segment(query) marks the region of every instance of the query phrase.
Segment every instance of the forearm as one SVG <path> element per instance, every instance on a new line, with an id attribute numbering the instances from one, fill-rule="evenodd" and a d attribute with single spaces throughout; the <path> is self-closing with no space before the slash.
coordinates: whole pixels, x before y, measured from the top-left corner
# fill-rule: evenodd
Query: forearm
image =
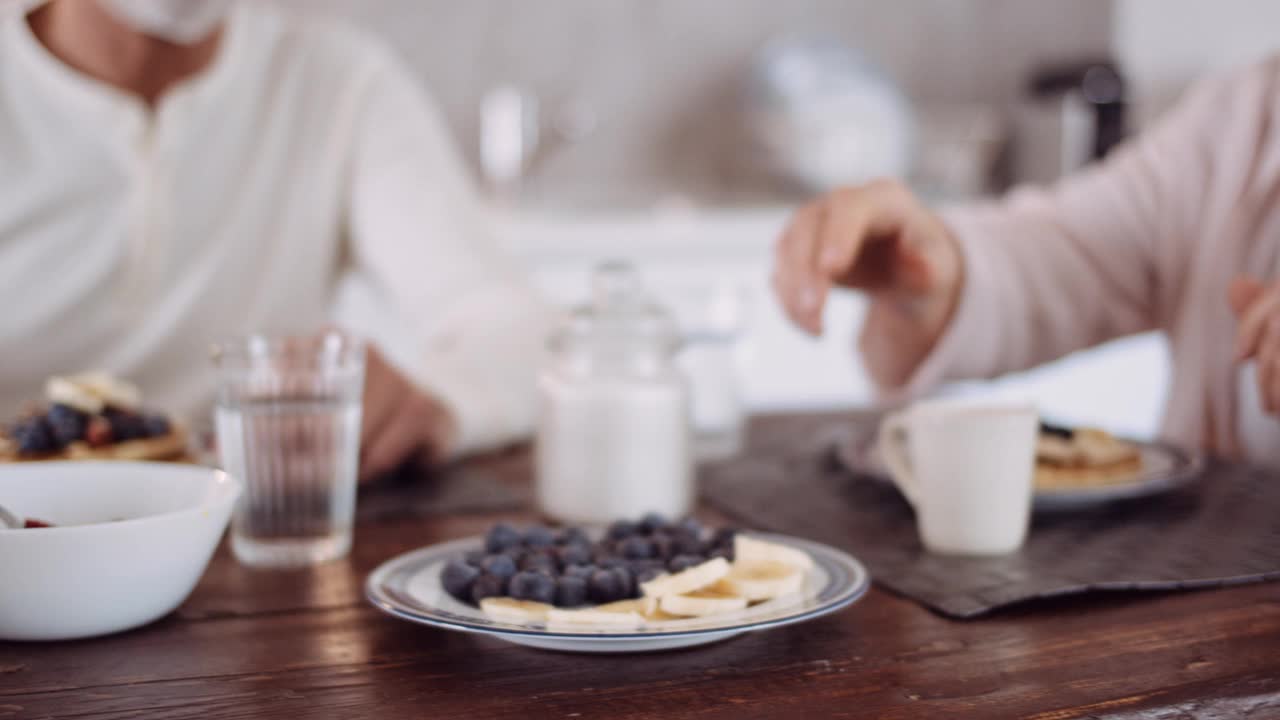
<path id="1" fill-rule="evenodd" d="M 495 448 L 527 437 L 533 427 L 536 411 L 536 376 L 543 363 L 547 336 L 555 316 L 551 307 L 524 285 L 488 289 L 462 301 L 426 340 L 412 373 L 420 386 L 440 399 L 453 417 L 456 433 L 449 455 L 454 456 Z"/>

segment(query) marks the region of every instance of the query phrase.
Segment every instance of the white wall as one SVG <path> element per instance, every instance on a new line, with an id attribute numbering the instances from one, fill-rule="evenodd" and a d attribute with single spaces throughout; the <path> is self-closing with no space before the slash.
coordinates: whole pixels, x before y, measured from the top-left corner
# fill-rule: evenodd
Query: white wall
<path id="1" fill-rule="evenodd" d="M 1140 121 L 1147 120 L 1171 104 L 1190 81 L 1203 74 L 1246 63 L 1280 49 L 1280 3 L 1273 0 L 1115 0 L 1113 25 L 1113 48 L 1135 91 L 1137 113 Z"/>

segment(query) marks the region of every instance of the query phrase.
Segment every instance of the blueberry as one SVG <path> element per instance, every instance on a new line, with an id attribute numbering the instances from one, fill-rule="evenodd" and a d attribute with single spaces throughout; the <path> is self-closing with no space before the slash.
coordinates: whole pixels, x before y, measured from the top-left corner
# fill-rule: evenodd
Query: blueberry
<path id="1" fill-rule="evenodd" d="M 1044 434 L 1056 436 L 1068 440 L 1072 439 L 1075 433 L 1071 428 L 1041 421 L 1039 427 L 1040 434 Z"/>
<path id="2" fill-rule="evenodd" d="M 648 539 L 638 536 L 633 536 L 622 542 L 620 546 L 620 550 L 623 557 L 627 559 L 644 559 L 654 556 L 654 545 Z"/>
<path id="3" fill-rule="evenodd" d="M 576 577 L 586 579 L 590 577 L 598 568 L 588 564 L 578 564 L 566 566 L 562 577 Z"/>
<path id="4" fill-rule="evenodd" d="M 561 545 L 566 545 L 591 546 L 591 540 L 585 531 L 577 527 L 568 527 L 560 531 L 556 536 L 556 544 Z"/>
<path id="5" fill-rule="evenodd" d="M 661 514 L 654 512 L 650 512 L 643 516 L 639 524 L 641 530 L 647 534 L 651 534 L 668 526 L 668 520 Z"/>
<path id="6" fill-rule="evenodd" d="M 142 416 L 142 425 L 145 430 L 147 437 L 161 437 L 169 434 L 171 430 L 171 424 L 166 416 L 152 413 Z"/>
<path id="7" fill-rule="evenodd" d="M 481 567 L 484 560 L 487 556 L 484 550 L 473 550 L 464 554 L 463 558 L 464 562 L 477 568 Z"/>
<path id="8" fill-rule="evenodd" d="M 628 567 L 634 582 L 637 586 L 641 582 L 646 581 L 666 572 L 666 562 L 656 559 L 651 559 L 632 562 Z"/>
<path id="9" fill-rule="evenodd" d="M 686 554 L 676 556 L 669 561 L 667 568 L 671 573 L 676 573 L 703 563 L 707 560 L 704 557 Z"/>
<path id="10" fill-rule="evenodd" d="M 711 542 L 712 545 L 718 547 L 732 546 L 734 537 L 738 532 L 737 528 L 727 527 L 716 530 L 712 537 Z"/>
<path id="11" fill-rule="evenodd" d="M 543 570 L 548 574 L 553 576 L 558 573 L 558 568 L 555 558 L 546 553 L 531 553 L 525 555 L 518 566 L 523 571 Z"/>
<path id="12" fill-rule="evenodd" d="M 555 537 L 552 531 L 544 526 L 532 526 L 526 530 L 523 536 L 523 541 L 526 546 L 532 548 L 540 548 L 554 545 Z"/>
<path id="13" fill-rule="evenodd" d="M 79 410 L 63 404 L 55 404 L 50 407 L 46 417 L 47 422 L 57 443 L 62 446 L 85 439 L 89 421 L 89 415 Z"/>
<path id="14" fill-rule="evenodd" d="M 618 579 L 619 584 L 623 591 L 622 599 L 628 598 L 636 595 L 637 587 L 634 575 L 628 567 L 624 566 L 620 566 L 611 569 L 610 572 L 614 573 Z"/>
<path id="15" fill-rule="evenodd" d="M 594 547 L 593 546 L 591 554 L 593 562 L 598 562 L 613 557 L 612 549 L 603 545 L 598 545 Z"/>
<path id="16" fill-rule="evenodd" d="M 634 574 L 643 569 L 654 568 L 665 569 L 667 564 L 665 560 L 658 558 L 651 558 L 647 559 L 635 560 L 628 563 L 627 566 Z"/>
<path id="17" fill-rule="evenodd" d="M 517 570 L 516 564 L 510 556 L 501 554 L 487 556 L 481 564 L 481 569 L 487 574 L 496 576 L 505 580 L 516 574 Z"/>
<path id="18" fill-rule="evenodd" d="M 556 551 L 556 555 L 561 567 L 567 567 L 573 565 L 585 565 L 590 564 L 592 557 L 591 551 L 587 546 L 575 544 L 560 546 Z"/>
<path id="19" fill-rule="evenodd" d="M 36 416 L 16 423 L 10 430 L 10 435 L 17 445 L 19 454 L 38 454 L 52 452 L 58 449 L 56 440 L 52 430 L 43 416 Z"/>
<path id="20" fill-rule="evenodd" d="M 500 597 L 506 595 L 507 589 L 507 579 L 498 576 L 489 574 L 482 574 L 472 582 L 470 598 L 477 604 L 486 597 Z"/>
<path id="21" fill-rule="evenodd" d="M 612 570 L 600 569 L 592 573 L 588 582 L 588 596 L 591 601 L 598 604 L 613 602 L 625 598 L 629 589 L 623 581 L 624 579 Z"/>
<path id="22" fill-rule="evenodd" d="M 109 423 L 113 439 L 117 442 L 123 442 L 145 438 L 148 436 L 145 422 L 142 416 L 135 412 L 113 407 L 107 407 L 102 414 Z"/>
<path id="23" fill-rule="evenodd" d="M 665 559 L 669 558 L 675 554 L 676 540 L 670 536 L 665 534 L 656 534 L 650 540 L 653 546 L 653 551 L 652 556 Z"/>
<path id="24" fill-rule="evenodd" d="M 659 568 L 646 568 L 636 574 L 635 578 L 637 586 L 638 586 L 642 583 L 648 582 L 664 574 L 663 570 Z"/>
<path id="25" fill-rule="evenodd" d="M 626 561 L 619 557 L 611 555 L 599 556 L 594 558 L 594 564 L 602 569 L 611 569 L 617 567 L 622 567 L 626 565 Z"/>
<path id="26" fill-rule="evenodd" d="M 557 579 L 556 584 L 554 604 L 560 607 L 574 607 L 586 604 L 588 597 L 588 581 L 585 577 L 571 576 L 565 576 Z"/>
<path id="27" fill-rule="evenodd" d="M 690 535 L 696 538 L 701 537 L 703 530 L 701 523 L 695 518 L 691 516 L 684 519 L 676 525 L 676 529 L 680 532 L 684 534 Z"/>
<path id="28" fill-rule="evenodd" d="M 719 557 L 723 558 L 732 563 L 734 559 L 734 551 L 732 545 L 716 547 L 708 555 L 708 559 Z"/>
<path id="29" fill-rule="evenodd" d="M 490 553 L 497 553 L 519 544 L 521 540 L 521 534 L 511 526 L 504 523 L 499 523 L 491 528 L 487 534 L 485 541 L 485 549 Z"/>
<path id="30" fill-rule="evenodd" d="M 550 576 L 539 572 L 525 571 L 514 575 L 509 582 L 508 591 L 511 597 L 522 600 L 528 600 L 550 604 L 556 600 L 557 581 Z"/>
<path id="31" fill-rule="evenodd" d="M 441 580 L 443 586 L 448 593 L 456 598 L 465 601 L 471 598 L 471 588 L 473 583 L 481 574 L 479 569 L 461 560 L 452 560 L 445 567 L 442 573 Z"/>
<path id="32" fill-rule="evenodd" d="M 670 557 L 681 555 L 701 555 L 705 553 L 707 549 L 706 544 L 696 536 L 680 533 L 672 539 Z"/>
<path id="33" fill-rule="evenodd" d="M 612 524 L 608 530 L 608 538 L 615 540 L 621 540 L 636 534 L 637 530 L 637 526 L 633 523 L 625 520 L 621 520 Z"/>

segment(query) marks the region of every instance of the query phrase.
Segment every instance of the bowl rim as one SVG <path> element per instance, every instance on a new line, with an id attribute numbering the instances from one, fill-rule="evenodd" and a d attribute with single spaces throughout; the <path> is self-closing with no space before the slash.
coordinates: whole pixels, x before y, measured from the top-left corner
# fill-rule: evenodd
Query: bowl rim
<path id="1" fill-rule="evenodd" d="M 40 466 L 46 468 L 51 466 L 72 467 L 83 469 L 106 466 L 117 468 L 131 466 L 144 471 L 169 470 L 182 475 L 203 475 L 206 482 L 211 480 L 216 493 L 211 497 L 189 507 L 133 518 L 60 526 L 29 528 L 0 528 L 0 538 L 11 536 L 32 537 L 38 534 L 69 533 L 89 531 L 106 527 L 117 528 L 127 528 L 162 519 L 195 515 L 210 508 L 235 503 L 243 490 L 243 484 L 224 470 L 207 466 L 158 461 L 116 460 L 67 460 L 32 463 L 28 466 L 20 464 L 0 464 L 0 477 L 15 468 Z"/>

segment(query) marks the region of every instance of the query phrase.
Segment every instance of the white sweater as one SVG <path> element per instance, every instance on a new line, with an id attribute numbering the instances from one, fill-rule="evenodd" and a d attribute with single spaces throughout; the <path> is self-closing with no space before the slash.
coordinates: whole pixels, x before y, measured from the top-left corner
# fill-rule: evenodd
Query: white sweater
<path id="1" fill-rule="evenodd" d="M 205 72 L 168 93 L 153 111 L 138 99 L 77 73 L 46 52 L 15 7 L 0 15 L 0 422 L 38 395 L 47 374 L 101 368 L 140 382 L 150 404 L 184 415 L 207 413 L 213 380 L 207 352 L 211 340 L 253 331 L 276 333 L 311 331 L 328 322 L 336 287 L 348 271 L 360 272 L 411 325 L 418 343 L 407 371 L 451 406 L 459 418 L 462 451 L 500 444 L 527 431 L 532 422 L 535 371 L 548 317 L 545 307 L 492 244 L 481 210 L 441 120 L 414 82 L 382 46 L 357 32 L 246 2 L 231 14 L 216 58 Z"/>

